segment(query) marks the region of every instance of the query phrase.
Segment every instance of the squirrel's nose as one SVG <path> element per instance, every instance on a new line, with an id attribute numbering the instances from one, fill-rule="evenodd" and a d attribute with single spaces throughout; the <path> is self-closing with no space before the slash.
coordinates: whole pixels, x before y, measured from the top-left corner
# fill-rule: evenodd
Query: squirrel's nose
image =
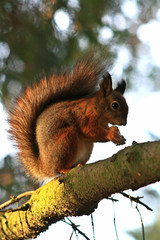
<path id="1" fill-rule="evenodd" d="M 127 119 L 123 120 L 121 125 L 125 126 L 127 123 Z"/>

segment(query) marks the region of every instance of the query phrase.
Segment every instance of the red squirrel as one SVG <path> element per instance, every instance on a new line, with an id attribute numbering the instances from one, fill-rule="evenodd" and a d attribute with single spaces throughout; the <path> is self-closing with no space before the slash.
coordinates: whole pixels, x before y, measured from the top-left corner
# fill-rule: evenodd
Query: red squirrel
<path id="1" fill-rule="evenodd" d="M 17 98 L 16 103 L 10 114 L 9 122 L 11 126 L 10 133 L 19 150 L 19 158 L 27 173 L 34 179 L 39 181 L 55 177 L 60 174 L 64 174 L 78 165 L 83 165 L 88 161 L 92 151 L 94 142 L 104 142 L 111 141 L 116 144 L 120 145 L 125 143 L 125 138 L 121 135 L 117 126 L 108 126 L 109 123 L 113 125 L 126 125 L 127 120 L 128 108 L 125 98 L 123 96 L 126 86 L 125 80 L 121 80 L 113 91 L 112 86 L 112 79 L 110 75 L 106 70 L 106 66 L 100 57 L 96 57 L 91 54 L 80 60 L 74 67 L 72 71 L 59 75 L 51 75 L 48 79 L 45 77 L 31 87 L 27 87 L 23 94 Z"/>

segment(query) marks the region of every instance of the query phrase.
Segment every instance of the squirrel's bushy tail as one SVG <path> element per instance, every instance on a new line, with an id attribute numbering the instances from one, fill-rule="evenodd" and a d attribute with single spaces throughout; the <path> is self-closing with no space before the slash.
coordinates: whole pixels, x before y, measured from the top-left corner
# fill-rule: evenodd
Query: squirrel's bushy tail
<path id="1" fill-rule="evenodd" d="M 101 58 L 96 56 L 95 54 L 90 54 L 89 56 L 85 57 L 77 63 L 71 72 L 63 74 L 58 76 L 52 74 L 47 80 L 45 77 L 40 81 L 32 86 L 34 87 L 28 87 L 22 95 L 16 99 L 16 102 L 14 107 L 10 114 L 9 120 L 11 127 L 10 131 L 11 137 L 15 142 L 19 150 L 19 156 L 20 160 L 24 166 L 30 176 L 33 172 L 34 174 L 34 169 L 38 169 L 39 154 L 39 150 L 36 141 L 36 121 L 38 117 L 43 111 L 46 108 L 51 104 L 60 100 L 64 101 L 69 99 L 80 98 L 91 95 L 96 92 L 99 84 L 99 82 L 102 78 L 106 68 L 106 66 Z M 39 176 L 43 173 L 39 172 Z"/>

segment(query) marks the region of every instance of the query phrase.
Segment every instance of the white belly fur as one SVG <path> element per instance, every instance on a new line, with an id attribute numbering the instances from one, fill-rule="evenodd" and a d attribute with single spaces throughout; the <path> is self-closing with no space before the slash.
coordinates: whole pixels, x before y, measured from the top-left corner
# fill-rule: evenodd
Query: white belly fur
<path id="1" fill-rule="evenodd" d="M 92 152 L 93 147 L 93 143 L 91 142 L 85 141 L 84 139 L 80 139 L 78 144 L 78 148 L 76 160 L 75 162 L 76 164 L 77 165 L 81 163 L 81 164 L 85 164 L 89 159 L 90 156 Z"/>

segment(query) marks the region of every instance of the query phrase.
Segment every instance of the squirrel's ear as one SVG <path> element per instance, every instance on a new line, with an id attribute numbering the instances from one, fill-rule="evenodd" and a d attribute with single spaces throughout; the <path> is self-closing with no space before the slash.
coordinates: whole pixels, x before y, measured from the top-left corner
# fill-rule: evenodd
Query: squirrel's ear
<path id="1" fill-rule="evenodd" d="M 116 91 L 121 92 L 119 93 L 124 94 L 124 92 L 126 88 L 126 83 L 124 79 L 122 79 L 121 82 L 119 82 L 115 90 Z"/>
<path id="2" fill-rule="evenodd" d="M 104 98 L 105 96 L 112 92 L 113 88 L 112 90 L 112 82 L 111 75 L 107 72 L 104 76 L 103 74 L 103 79 L 101 84 L 100 87 L 100 88 L 103 93 Z"/>

